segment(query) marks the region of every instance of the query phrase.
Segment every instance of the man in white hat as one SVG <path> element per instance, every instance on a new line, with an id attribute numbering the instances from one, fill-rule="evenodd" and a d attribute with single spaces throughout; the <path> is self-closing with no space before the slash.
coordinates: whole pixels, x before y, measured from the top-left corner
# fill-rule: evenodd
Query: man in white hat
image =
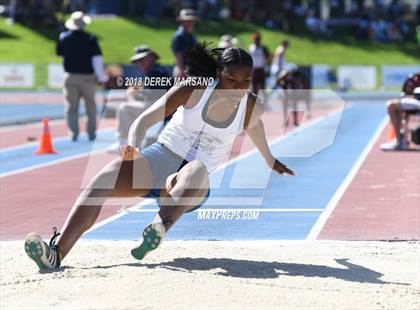
<path id="1" fill-rule="evenodd" d="M 131 63 L 136 64 L 144 74 L 143 80 L 145 81 L 144 86 L 136 87 L 129 87 L 127 90 L 127 102 L 120 104 L 117 110 L 117 134 L 118 142 L 110 146 L 107 152 L 114 153 L 118 153 L 121 146 L 127 144 L 128 135 L 130 127 L 140 114 L 144 112 L 147 108 L 163 95 L 172 85 L 171 77 L 167 70 L 157 63 L 160 56 L 146 45 L 140 45 L 134 48 L 135 53 L 130 59 Z M 161 82 L 152 82 L 151 78 L 160 78 Z M 150 140 L 157 137 L 145 137 Z"/>
<path id="2" fill-rule="evenodd" d="M 182 9 L 179 14 L 177 20 L 180 25 L 176 32 L 173 35 L 171 47 L 175 57 L 176 64 L 174 68 L 173 76 L 177 77 L 181 77 L 184 75 L 185 63 L 185 51 L 190 48 L 198 42 L 193 34 L 193 31 L 195 23 L 198 19 L 196 15 L 194 10 L 190 9 Z"/>
<path id="3" fill-rule="evenodd" d="M 234 37 L 230 34 L 226 34 L 222 36 L 221 36 L 220 40 L 218 44 L 218 48 L 226 49 L 228 48 L 235 47 L 238 42 L 238 39 Z"/>
<path id="4" fill-rule="evenodd" d="M 87 131 L 89 140 L 93 141 L 96 136 L 96 105 L 95 100 L 96 82 L 103 83 L 105 79 L 103 68 L 102 53 L 96 37 L 84 31 L 85 26 L 91 22 L 91 18 L 82 12 L 78 11 L 71 14 L 70 18 L 66 21 L 65 26 L 68 30 L 60 34 L 56 49 L 57 55 L 62 56 L 65 74 L 64 82 L 65 110 L 65 115 L 70 132 L 72 141 L 77 141 L 79 133 L 79 124 L 78 119 L 80 98 L 84 99 L 87 118 Z"/>

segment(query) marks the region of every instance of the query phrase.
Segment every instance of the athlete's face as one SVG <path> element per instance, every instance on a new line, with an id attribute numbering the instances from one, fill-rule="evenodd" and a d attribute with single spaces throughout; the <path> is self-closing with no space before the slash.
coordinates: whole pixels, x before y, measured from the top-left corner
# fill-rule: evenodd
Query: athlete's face
<path id="1" fill-rule="evenodd" d="M 219 77 L 220 88 L 225 89 L 229 89 L 248 90 L 250 86 L 251 80 L 252 68 L 242 65 L 232 65 L 224 68 L 219 73 Z"/>

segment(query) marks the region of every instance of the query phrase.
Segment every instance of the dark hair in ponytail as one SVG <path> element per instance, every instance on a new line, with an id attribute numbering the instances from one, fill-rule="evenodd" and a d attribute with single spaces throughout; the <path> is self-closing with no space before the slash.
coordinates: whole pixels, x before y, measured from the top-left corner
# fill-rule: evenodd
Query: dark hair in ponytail
<path id="1" fill-rule="evenodd" d="M 211 77 L 216 78 L 217 70 L 232 65 L 244 65 L 251 68 L 253 67 L 253 62 L 251 56 L 244 50 L 240 48 L 232 48 L 222 49 L 218 48 L 214 49 L 209 49 L 210 42 L 204 42 L 195 44 L 192 48 L 188 49 L 185 53 L 186 58 L 185 75 L 192 77 Z"/>

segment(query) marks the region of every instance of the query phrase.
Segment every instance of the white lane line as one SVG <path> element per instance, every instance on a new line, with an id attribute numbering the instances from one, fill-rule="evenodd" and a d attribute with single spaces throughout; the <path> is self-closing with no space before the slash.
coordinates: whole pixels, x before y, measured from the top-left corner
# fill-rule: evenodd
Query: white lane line
<path id="1" fill-rule="evenodd" d="M 12 151 L 21 150 L 19 149 L 30 148 L 39 145 L 39 141 L 34 141 L 36 142 L 30 142 L 23 144 L 2 148 L 0 149 L 0 153 L 4 153 Z M 64 141 L 66 140 L 70 142 L 70 137 L 68 136 L 64 136 L 56 138 L 53 139 L 53 143 L 58 142 Z"/>
<path id="2" fill-rule="evenodd" d="M 9 125 L 0 127 L 0 134 L 9 132 L 10 131 L 16 131 L 14 132 L 30 129 L 35 129 L 42 128 L 43 126 L 42 121 L 38 121 L 40 122 L 33 123 L 29 123 L 14 125 Z M 63 119 L 49 119 L 49 124 L 50 126 L 55 125 L 59 123 L 61 123 L 65 125 L 65 120 Z M 85 117 L 79 119 L 83 121 Z"/>
<path id="3" fill-rule="evenodd" d="M 101 150 L 84 152 L 76 155 L 70 156 L 60 159 L 52 161 L 42 164 L 32 166 L 24 168 L 1 174 L 0 177 L 1 178 L 20 173 L 29 171 L 60 163 L 80 158 L 91 155 L 94 155 L 106 152 L 105 148 Z"/>
<path id="4" fill-rule="evenodd" d="M 15 170 L 1 174 L 0 173 L 0 178 L 5 177 L 12 175 L 37 169 L 64 162 L 69 161 L 87 156 L 94 155 L 106 152 L 106 150 L 107 146 L 103 146 L 102 148 L 94 151 L 90 150 L 90 151 L 80 153 L 75 155 L 67 156 L 63 158 L 47 162 L 42 164 L 34 165 L 28 167 Z M 62 140 L 60 137 L 60 140 L 58 140 L 54 139 L 54 142 Z M 94 148 L 94 144 L 93 143 L 92 148 Z"/>
<path id="5" fill-rule="evenodd" d="M 191 213 L 200 211 L 205 212 L 218 212 L 222 211 L 235 212 L 260 212 L 273 213 L 306 212 L 313 212 L 318 213 L 324 211 L 324 209 L 292 209 L 294 208 L 288 209 L 274 209 L 254 208 L 201 208 L 199 209 L 194 211 Z M 156 208 L 154 209 L 147 209 L 130 210 L 128 209 L 123 211 L 126 211 L 126 213 L 146 213 L 157 212 L 160 210 Z"/>
<path id="6" fill-rule="evenodd" d="M 326 207 L 324 211 L 318 219 L 307 236 L 305 240 L 316 240 L 329 217 L 334 210 L 339 201 L 345 192 L 355 176 L 359 170 L 373 146 L 383 131 L 385 127 L 388 123 L 388 117 L 386 116 L 382 121 L 367 144 L 364 149 L 343 181 L 338 189 L 332 197 Z"/>
<path id="7" fill-rule="evenodd" d="M 36 142 L 29 142 L 24 144 L 20 144 L 20 145 L 2 148 L 0 149 L 0 153 L 4 153 L 21 149 L 28 148 L 39 145 L 39 141 L 34 141 Z M 70 143 L 70 137 L 68 136 L 60 136 L 62 137 L 53 138 L 53 143 L 58 142 L 65 141 L 69 141 Z M 115 130 L 115 128 L 107 128 L 105 129 L 101 129 L 97 131 L 97 132 L 98 137 L 100 133 L 106 133 L 110 131 Z M 78 137 L 86 137 L 87 139 L 87 134 L 83 133 Z"/>
<path id="8" fill-rule="evenodd" d="M 138 210 L 145 206 L 155 203 L 155 199 L 147 199 L 136 205 L 129 208 L 123 208 L 120 212 L 105 219 L 93 225 L 90 229 L 86 231 L 83 235 L 87 234 L 92 231 L 96 230 L 96 229 L 114 221 L 132 212 L 138 212 Z"/>
<path id="9" fill-rule="evenodd" d="M 261 206 L 263 202 L 263 197 L 209 197 L 205 205 L 220 206 Z M 111 206 L 132 205 L 137 203 L 139 197 L 131 199 L 129 197 L 128 199 L 122 198 L 109 198 L 104 205 Z M 92 197 L 94 198 L 87 198 L 84 200 L 87 205 L 97 205 L 103 198 Z"/>
<path id="10" fill-rule="evenodd" d="M 129 208 L 126 208 L 122 211 L 102 221 L 97 223 L 90 228 L 85 234 L 95 230 L 113 221 L 118 219 L 131 212 L 137 212 L 145 206 L 151 204 L 156 201 L 148 199 L 140 203 Z M 333 117 L 337 114 L 343 112 L 343 109 L 339 109 L 321 117 L 316 118 L 293 130 L 269 142 L 269 146 L 279 142 L 285 139 L 289 136 L 294 134 L 298 131 L 301 131 L 310 127 L 316 125 L 329 118 Z M 232 159 L 218 167 L 212 174 L 224 169 L 238 161 L 257 153 L 257 149 L 255 148 Z M 350 108 L 354 105 L 347 105 L 346 109 Z"/>

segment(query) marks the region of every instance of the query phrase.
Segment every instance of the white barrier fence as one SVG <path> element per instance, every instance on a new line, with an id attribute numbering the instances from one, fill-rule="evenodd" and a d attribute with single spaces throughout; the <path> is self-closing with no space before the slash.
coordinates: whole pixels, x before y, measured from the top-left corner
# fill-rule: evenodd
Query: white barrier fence
<path id="1" fill-rule="evenodd" d="M 0 63 L 0 87 L 5 88 L 12 88 L 16 87 L 20 88 L 27 87 L 34 87 L 34 64 L 20 64 Z"/>
<path id="2" fill-rule="evenodd" d="M 328 88 L 330 85 L 330 80 L 329 76 L 330 74 L 331 68 L 329 65 L 323 64 L 315 64 L 311 66 L 311 82 L 312 88 Z"/>
<path id="3" fill-rule="evenodd" d="M 375 89 L 377 85 L 376 70 L 376 66 L 372 65 L 342 65 L 337 68 L 338 89 Z"/>
<path id="4" fill-rule="evenodd" d="M 420 65 L 382 65 L 382 77 L 383 83 L 381 84 L 385 87 L 391 87 L 396 86 L 401 87 L 409 75 L 413 74 L 420 73 Z"/>
<path id="5" fill-rule="evenodd" d="M 337 85 L 339 89 L 374 89 L 378 86 L 376 66 L 372 65 L 341 65 L 337 67 Z M 35 69 L 33 64 L 24 64 L 0 63 L 0 88 L 15 88 L 32 87 L 36 86 L 34 77 Z M 401 87 L 404 82 L 410 74 L 420 73 L 420 65 L 381 65 L 382 82 L 382 86 L 387 87 Z M 324 64 L 313 64 L 311 67 L 311 80 L 312 88 L 326 88 L 330 87 L 330 79 L 331 66 Z M 64 72 L 62 64 L 56 63 L 51 63 L 47 65 L 47 86 L 51 88 L 62 88 L 64 79 Z"/>
<path id="6" fill-rule="evenodd" d="M 63 87 L 64 79 L 64 73 L 63 65 L 61 64 L 55 63 L 51 63 L 49 64 L 48 65 L 48 71 L 47 69 L 48 75 L 48 79 L 47 77 L 48 83 L 48 87 L 55 88 L 59 88 Z"/>

